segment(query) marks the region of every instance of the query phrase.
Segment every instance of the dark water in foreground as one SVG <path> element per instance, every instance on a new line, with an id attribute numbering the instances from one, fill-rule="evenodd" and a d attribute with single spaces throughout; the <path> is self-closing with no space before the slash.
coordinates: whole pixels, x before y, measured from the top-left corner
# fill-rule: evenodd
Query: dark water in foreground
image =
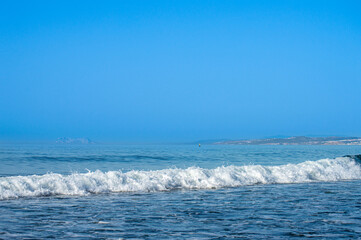
<path id="1" fill-rule="evenodd" d="M 342 158 L 343 155 L 361 153 L 361 147 L 357 146 L 204 146 L 200 149 L 193 146 L 45 146 L 26 145 L 21 146 L 1 145 L 0 150 L 0 239 L 48 238 L 67 239 L 127 239 L 131 238 L 146 239 L 222 239 L 243 238 L 247 239 L 332 238 L 358 239 L 361 234 L 361 164 L 349 158 Z"/>

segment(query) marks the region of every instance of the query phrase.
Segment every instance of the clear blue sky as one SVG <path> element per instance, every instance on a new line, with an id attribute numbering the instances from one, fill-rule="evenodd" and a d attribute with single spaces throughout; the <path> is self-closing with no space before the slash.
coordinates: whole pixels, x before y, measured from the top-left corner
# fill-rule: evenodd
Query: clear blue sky
<path id="1" fill-rule="evenodd" d="M 361 1 L 136 1 L 13 1 L 1 2 L 0 16 L 0 140 L 49 140 L 64 136 L 75 137 L 88 137 L 100 141 L 187 141 L 223 138 L 231 139 L 264 137 L 278 135 L 330 135 L 361 136 Z"/>

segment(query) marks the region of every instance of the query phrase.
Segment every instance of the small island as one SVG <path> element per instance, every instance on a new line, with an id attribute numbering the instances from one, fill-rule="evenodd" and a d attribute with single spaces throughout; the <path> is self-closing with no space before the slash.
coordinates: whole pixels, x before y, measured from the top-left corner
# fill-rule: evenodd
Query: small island
<path id="1" fill-rule="evenodd" d="M 357 137 L 338 137 L 334 136 L 328 137 L 316 137 L 296 136 L 285 138 L 272 138 L 260 139 L 238 140 L 231 140 L 215 142 L 212 144 L 221 145 L 361 145 L 361 138 Z"/>

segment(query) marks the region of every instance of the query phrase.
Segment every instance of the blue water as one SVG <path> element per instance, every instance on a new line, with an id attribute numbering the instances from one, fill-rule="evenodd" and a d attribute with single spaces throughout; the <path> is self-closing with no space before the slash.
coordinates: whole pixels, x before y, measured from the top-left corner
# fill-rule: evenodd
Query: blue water
<path id="1" fill-rule="evenodd" d="M 0 150 L 0 239 L 48 238 L 67 239 L 117 239 L 121 238 L 156 239 L 219 239 L 242 238 L 248 239 L 331 238 L 358 238 L 361 233 L 361 163 L 343 155 L 361 154 L 361 146 L 220 146 L 204 145 L 200 147 L 192 145 L 52 145 L 8 145 L 2 144 Z"/>

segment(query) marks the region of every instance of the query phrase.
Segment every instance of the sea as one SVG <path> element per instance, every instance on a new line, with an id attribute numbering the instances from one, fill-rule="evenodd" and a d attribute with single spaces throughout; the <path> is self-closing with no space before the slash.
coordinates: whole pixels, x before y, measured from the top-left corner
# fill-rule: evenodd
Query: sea
<path id="1" fill-rule="evenodd" d="M 100 144 L 78 145 L 44 144 L 0 144 L 0 239 L 206 239 L 361 239 L 361 160 L 353 155 L 361 154 L 361 146 L 266 146 L 210 145 L 187 144 L 183 145 L 140 145 Z"/>

